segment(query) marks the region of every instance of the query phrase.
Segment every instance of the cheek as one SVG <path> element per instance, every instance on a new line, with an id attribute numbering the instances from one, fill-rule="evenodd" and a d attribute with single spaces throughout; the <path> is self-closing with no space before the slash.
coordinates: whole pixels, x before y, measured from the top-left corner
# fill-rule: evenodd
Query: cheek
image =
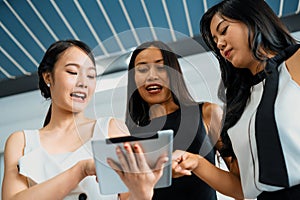
<path id="1" fill-rule="evenodd" d="M 89 88 L 89 93 L 92 94 L 95 92 L 96 86 L 96 82 L 94 83 L 92 83 Z"/>
<path id="2" fill-rule="evenodd" d="M 137 88 L 141 87 L 144 83 L 145 81 L 144 82 L 145 78 L 141 75 L 137 75 L 137 73 L 134 78 L 135 83 Z"/>
<path id="3" fill-rule="evenodd" d="M 170 80 L 168 75 L 167 72 L 165 74 L 164 72 L 161 76 L 161 80 L 164 82 L 164 86 L 168 88 L 170 88 Z"/>
<path id="4" fill-rule="evenodd" d="M 148 95 L 146 91 L 147 90 L 141 89 L 143 88 L 139 88 L 137 89 L 138 93 L 143 100 L 147 102 Z"/>
<path id="5" fill-rule="evenodd" d="M 57 77 L 60 79 L 56 79 L 56 84 L 60 86 L 60 87 L 69 88 L 75 87 L 76 83 L 76 77 L 74 76 L 64 76 L 60 77 Z"/>
<path id="6" fill-rule="evenodd" d="M 239 40 L 238 40 L 240 44 L 244 46 L 245 49 L 249 49 L 249 42 L 248 38 L 249 38 L 247 29 L 245 27 L 243 30 L 242 28 L 239 34 L 238 33 L 239 37 Z M 233 36 L 235 37 L 238 35 Z"/>
<path id="7" fill-rule="evenodd" d="M 97 80 L 95 79 L 90 79 L 89 82 L 90 87 L 92 88 L 96 88 L 97 82 Z"/>

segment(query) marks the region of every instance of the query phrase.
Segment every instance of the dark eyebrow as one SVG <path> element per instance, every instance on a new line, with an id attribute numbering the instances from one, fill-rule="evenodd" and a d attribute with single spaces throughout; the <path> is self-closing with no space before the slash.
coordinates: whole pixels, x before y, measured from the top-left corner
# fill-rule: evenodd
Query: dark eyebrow
<path id="1" fill-rule="evenodd" d="M 74 63 L 67 63 L 65 66 L 65 67 L 70 66 L 75 66 L 79 68 L 80 66 L 78 64 Z"/>
<path id="2" fill-rule="evenodd" d="M 222 19 L 218 24 L 216 28 L 216 31 L 219 32 L 220 25 L 226 20 L 223 18 Z M 216 36 L 215 35 L 211 35 L 214 41 L 216 38 Z"/>
<path id="3" fill-rule="evenodd" d="M 145 62 L 137 62 L 139 63 L 135 64 L 135 66 L 136 66 L 144 64 L 148 64 Z"/>
<path id="4" fill-rule="evenodd" d="M 164 61 L 163 58 L 162 59 L 156 60 L 155 63 L 160 63 L 158 62 Z"/>
<path id="5" fill-rule="evenodd" d="M 65 66 L 65 67 L 70 66 L 77 66 L 75 67 L 80 68 L 80 65 L 79 65 L 75 63 L 67 63 Z M 96 67 L 92 66 L 87 69 L 89 70 L 95 70 L 96 72 Z"/>
<path id="6" fill-rule="evenodd" d="M 148 64 L 145 62 L 139 62 L 134 66 L 137 66 L 143 64 Z M 158 63 L 165 60 L 162 59 L 164 58 L 160 59 L 157 60 L 153 62 L 155 63 Z"/>
<path id="7" fill-rule="evenodd" d="M 222 23 L 226 21 L 223 19 L 218 23 L 218 24 L 216 28 L 216 31 L 219 32 L 219 28 Z"/>

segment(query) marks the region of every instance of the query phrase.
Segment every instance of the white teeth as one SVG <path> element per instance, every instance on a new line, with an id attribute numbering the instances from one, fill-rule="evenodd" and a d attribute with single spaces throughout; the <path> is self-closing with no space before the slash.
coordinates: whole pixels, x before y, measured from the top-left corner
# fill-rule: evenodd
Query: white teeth
<path id="1" fill-rule="evenodd" d="M 83 99 L 86 98 L 86 95 L 82 93 L 72 93 L 71 96 L 81 98 Z"/>
<path id="2" fill-rule="evenodd" d="M 86 95 L 79 93 L 74 94 L 80 97 L 84 97 Z"/>
<path id="3" fill-rule="evenodd" d="M 160 89 L 162 87 L 156 86 L 149 86 L 148 88 L 147 86 L 147 90 L 151 90 Z"/>

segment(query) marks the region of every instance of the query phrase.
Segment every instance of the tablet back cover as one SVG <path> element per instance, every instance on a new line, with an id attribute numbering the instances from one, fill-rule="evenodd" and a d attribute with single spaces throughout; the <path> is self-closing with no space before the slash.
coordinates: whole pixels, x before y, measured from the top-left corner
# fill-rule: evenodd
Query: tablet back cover
<path id="1" fill-rule="evenodd" d="M 100 192 L 102 194 L 114 194 L 119 193 L 128 192 L 126 185 L 122 181 L 119 176 L 107 163 L 107 158 L 110 158 L 117 162 L 119 161 L 116 155 L 116 147 L 119 146 L 123 149 L 123 137 L 119 140 L 114 138 L 113 137 L 114 143 L 109 142 L 112 139 L 94 140 L 92 142 L 92 146 L 95 163 L 99 186 Z M 133 137 L 137 141 L 130 141 L 131 144 L 138 143 L 142 146 L 143 150 L 144 150 L 146 159 L 151 169 L 154 169 L 157 159 L 162 155 L 168 155 L 168 162 L 165 164 L 162 176 L 155 186 L 157 188 L 167 187 L 171 185 L 172 175 L 172 164 L 173 138 L 173 130 L 165 130 L 151 133 L 146 133 L 146 135 L 156 135 L 159 137 L 150 137 L 145 138 L 141 135 L 138 139 L 137 136 Z"/>

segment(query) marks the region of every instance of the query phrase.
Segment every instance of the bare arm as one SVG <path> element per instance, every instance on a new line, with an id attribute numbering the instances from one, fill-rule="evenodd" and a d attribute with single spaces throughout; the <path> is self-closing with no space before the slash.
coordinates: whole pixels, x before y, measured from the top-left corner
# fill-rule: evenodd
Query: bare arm
<path id="1" fill-rule="evenodd" d="M 73 190 L 84 177 L 95 174 L 94 164 L 93 160 L 87 160 L 81 161 L 74 166 L 68 170 L 58 175 L 53 178 L 29 188 L 25 177 L 19 174 L 17 166 L 18 161 L 23 154 L 24 144 L 24 137 L 23 132 L 16 132 L 9 137 L 6 143 L 5 150 L 4 159 L 5 167 L 3 183 L 2 194 L 2 199 L 5 200 L 22 199 L 20 200 L 29 199 L 41 199 L 41 197 L 46 200 L 47 198 L 52 200 L 55 196 L 56 199 L 62 199 L 69 194 L 71 190 Z"/>
<path id="2" fill-rule="evenodd" d="M 240 179 L 237 160 L 233 160 L 230 164 L 230 171 L 225 171 L 219 168 L 212 164 L 200 155 L 194 154 L 178 150 L 173 153 L 173 158 L 174 162 L 173 163 L 174 169 L 177 173 L 181 173 L 187 175 L 189 170 L 197 176 L 204 181 L 213 188 L 219 192 L 225 195 L 233 197 L 233 198 L 242 199 L 244 198 L 243 195 Z"/>
<path id="3" fill-rule="evenodd" d="M 203 120 L 205 125 L 207 129 L 207 132 L 210 138 L 212 143 L 213 143 L 216 150 L 219 151 L 222 149 L 223 145 L 220 134 L 221 134 L 222 123 L 223 111 L 221 107 L 219 105 L 211 103 L 205 103 L 203 106 Z M 222 157 L 228 169 L 230 169 L 231 161 L 232 161 L 232 157 Z"/>
<path id="4" fill-rule="evenodd" d="M 288 59 L 287 58 L 286 65 L 288 70 L 293 80 L 300 86 L 300 70 L 299 66 L 300 60 L 300 49 L 298 49 L 295 54 Z"/>

